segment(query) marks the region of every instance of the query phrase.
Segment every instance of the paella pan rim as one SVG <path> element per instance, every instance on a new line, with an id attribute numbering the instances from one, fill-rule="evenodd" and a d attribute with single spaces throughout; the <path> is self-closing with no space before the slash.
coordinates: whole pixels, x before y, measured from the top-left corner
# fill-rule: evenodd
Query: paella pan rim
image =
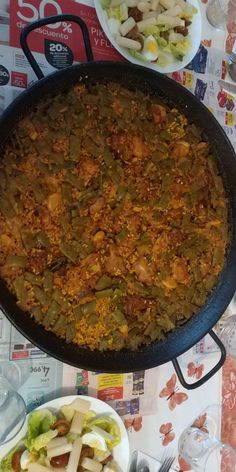
<path id="1" fill-rule="evenodd" d="M 203 129 L 210 142 L 213 143 L 229 200 L 231 236 L 226 257 L 225 265 L 219 277 L 217 285 L 209 296 L 205 305 L 185 324 L 168 335 L 163 342 L 155 342 L 136 351 L 123 350 L 118 352 L 113 351 L 101 352 L 97 350 L 93 351 L 77 346 L 73 343 L 67 344 L 51 332 L 38 325 L 16 305 L 15 300 L 6 288 L 4 283 L 0 280 L 0 306 L 7 317 L 16 328 L 30 341 L 51 356 L 61 361 L 74 366 L 94 371 L 113 372 L 128 372 L 151 368 L 169 361 L 191 348 L 198 341 L 213 327 L 225 310 L 230 302 L 236 289 L 236 161 L 233 147 L 219 124 L 212 114 L 189 92 L 180 85 L 167 77 L 154 71 L 148 70 L 144 67 L 124 63 L 106 62 L 94 62 L 86 64 L 75 65 L 52 74 L 34 84 L 21 94 L 7 109 L 0 120 L 0 142 L 3 143 L 19 119 L 30 110 L 46 95 L 50 95 L 52 90 L 56 93 L 76 83 L 81 82 L 115 81 L 125 85 L 138 88 L 148 93 L 158 94 L 160 98 L 174 105 L 192 121 Z"/>

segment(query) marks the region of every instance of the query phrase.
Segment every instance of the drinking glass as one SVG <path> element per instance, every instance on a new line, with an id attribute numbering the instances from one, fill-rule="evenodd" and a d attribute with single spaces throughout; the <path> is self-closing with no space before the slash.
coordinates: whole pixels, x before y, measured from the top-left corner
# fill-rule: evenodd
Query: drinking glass
<path id="1" fill-rule="evenodd" d="M 225 29 L 225 26 L 227 22 L 231 22 L 235 20 L 236 19 L 236 15 L 235 8 L 232 1 L 230 0 L 211 0 L 208 4 L 206 8 L 206 15 L 207 19 L 211 25 L 219 29 Z"/>
<path id="2" fill-rule="evenodd" d="M 24 401 L 20 394 L 14 390 L 4 375 L 0 372 L 0 445 L 2 445 L 15 437 L 22 427 L 25 421 L 26 415 L 26 406 Z"/>
<path id="3" fill-rule="evenodd" d="M 215 437 L 211 436 L 206 432 L 196 427 L 189 427 L 184 430 L 179 439 L 178 448 L 179 453 L 195 472 L 211 472 L 219 470 L 227 470 L 227 472 L 236 472 L 236 453 L 231 447 L 218 441 Z"/>
<path id="4" fill-rule="evenodd" d="M 219 333 L 219 337 L 226 349 L 227 355 L 236 358 L 236 315 L 232 315 L 225 320 L 221 329 Z"/>

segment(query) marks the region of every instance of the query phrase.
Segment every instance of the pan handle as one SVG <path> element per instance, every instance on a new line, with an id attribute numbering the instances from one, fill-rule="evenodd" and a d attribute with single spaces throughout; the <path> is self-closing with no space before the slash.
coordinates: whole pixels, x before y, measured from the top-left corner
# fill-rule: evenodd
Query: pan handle
<path id="1" fill-rule="evenodd" d="M 69 14 L 64 14 L 60 15 L 50 16 L 33 22 L 26 26 L 22 31 L 20 37 L 20 43 L 23 51 L 25 55 L 36 75 L 39 80 L 43 78 L 44 75 L 33 55 L 28 45 L 27 41 L 29 33 L 36 29 L 40 27 L 59 22 L 64 21 L 69 21 L 77 23 L 80 27 L 82 32 L 86 53 L 87 59 L 89 61 L 93 61 L 94 59 L 90 41 L 87 27 L 84 21 L 79 17 L 75 15 Z"/>
<path id="2" fill-rule="evenodd" d="M 192 390 L 202 385 L 210 379 L 223 365 L 225 361 L 226 357 L 226 351 L 224 346 L 218 337 L 213 330 L 210 330 L 208 334 L 211 336 L 220 349 L 221 353 L 221 356 L 218 362 L 207 374 L 197 381 L 191 384 L 186 382 L 184 378 L 183 374 L 178 361 L 177 359 L 173 359 L 172 361 L 175 371 L 180 382 L 185 389 Z"/>

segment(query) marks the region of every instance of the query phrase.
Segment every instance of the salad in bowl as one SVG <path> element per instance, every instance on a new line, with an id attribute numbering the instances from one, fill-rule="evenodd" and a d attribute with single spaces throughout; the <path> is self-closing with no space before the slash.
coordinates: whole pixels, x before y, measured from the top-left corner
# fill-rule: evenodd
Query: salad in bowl
<path id="1" fill-rule="evenodd" d="M 89 399 L 83 396 L 76 396 L 68 403 L 60 402 L 57 408 L 50 408 L 51 401 L 45 407 L 35 410 L 29 414 L 27 423 L 25 427 L 26 434 L 21 433 L 20 439 L 15 441 L 15 444 L 8 448 L 7 453 L 1 454 L 0 463 L 1 472 L 78 472 L 88 471 L 93 472 L 126 472 L 126 467 L 122 459 L 122 453 L 126 456 L 127 466 L 129 453 L 127 434 L 120 418 L 112 408 L 97 399 L 92 399 L 92 405 Z"/>
<path id="2" fill-rule="evenodd" d="M 170 72 L 178 70 L 188 64 L 197 52 L 201 38 L 201 17 L 197 0 L 95 0 L 95 6 L 98 18 L 104 31 L 113 45 L 124 57 L 132 62 L 163 72 Z"/>

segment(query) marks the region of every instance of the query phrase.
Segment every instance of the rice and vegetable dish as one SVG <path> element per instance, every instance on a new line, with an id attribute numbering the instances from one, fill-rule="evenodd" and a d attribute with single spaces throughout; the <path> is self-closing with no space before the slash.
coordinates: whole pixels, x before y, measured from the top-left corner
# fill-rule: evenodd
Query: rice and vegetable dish
<path id="1" fill-rule="evenodd" d="M 143 345 L 164 339 L 168 333 L 184 323 L 205 303 L 223 267 L 228 239 L 228 205 L 222 181 L 209 145 L 203 138 L 200 131 L 177 110 L 160 103 L 156 98 L 112 84 L 78 85 L 68 92 L 43 100 L 28 117 L 21 120 L 6 147 L 0 165 L 0 275 L 16 298 L 18 305 L 46 329 L 69 342 L 92 349 L 107 350 L 136 349 Z"/>

